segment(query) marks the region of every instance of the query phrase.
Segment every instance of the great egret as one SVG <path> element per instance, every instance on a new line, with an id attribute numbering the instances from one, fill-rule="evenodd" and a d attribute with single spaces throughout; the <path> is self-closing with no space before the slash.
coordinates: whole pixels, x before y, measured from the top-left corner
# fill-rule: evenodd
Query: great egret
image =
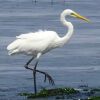
<path id="1" fill-rule="evenodd" d="M 47 30 L 43 31 L 41 30 L 37 32 L 33 33 L 22 34 L 18 36 L 16 36 L 16 40 L 9 45 L 8 44 L 7 50 L 9 51 L 9 55 L 18 54 L 22 53 L 27 55 L 31 55 L 33 57 L 25 64 L 25 68 L 33 71 L 34 81 L 34 89 L 35 93 L 37 92 L 36 85 L 36 72 L 37 72 L 41 73 L 45 75 L 45 80 L 44 80 L 45 82 L 47 77 L 49 81 L 49 82 L 53 84 L 54 84 L 54 82 L 51 76 L 45 72 L 41 71 L 36 69 L 40 56 L 46 53 L 55 48 L 60 47 L 67 43 L 68 41 L 71 37 L 73 33 L 73 27 L 72 23 L 67 21 L 65 18 L 66 16 L 70 16 L 78 18 L 83 20 L 87 22 L 88 22 L 90 21 L 86 18 L 80 15 L 72 10 L 68 9 L 64 10 L 61 14 L 61 15 L 60 19 L 63 25 L 67 27 L 68 27 L 68 33 L 63 37 L 59 37 L 57 33 L 53 31 L 45 31 Z M 33 69 L 28 66 L 35 57 L 36 59 L 35 67 Z"/>

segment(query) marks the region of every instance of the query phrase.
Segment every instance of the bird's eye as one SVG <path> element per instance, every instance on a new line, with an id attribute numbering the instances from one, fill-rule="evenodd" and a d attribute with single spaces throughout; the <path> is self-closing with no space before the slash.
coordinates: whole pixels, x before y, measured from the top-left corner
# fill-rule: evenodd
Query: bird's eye
<path id="1" fill-rule="evenodd" d="M 71 13 L 71 15 L 74 15 L 74 13 Z"/>
<path id="2" fill-rule="evenodd" d="M 73 17 L 76 17 L 74 13 L 71 13 L 72 18 Z"/>

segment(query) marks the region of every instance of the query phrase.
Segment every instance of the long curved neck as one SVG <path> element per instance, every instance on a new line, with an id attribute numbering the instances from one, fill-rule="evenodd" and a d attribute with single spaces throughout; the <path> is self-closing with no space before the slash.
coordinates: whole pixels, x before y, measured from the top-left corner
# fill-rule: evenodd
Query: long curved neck
<path id="1" fill-rule="evenodd" d="M 65 16 L 66 18 L 67 14 L 68 13 L 62 12 L 61 17 L 60 16 L 61 22 L 62 22 L 64 26 L 68 27 L 68 31 L 64 37 L 60 37 L 59 42 L 59 46 L 63 46 L 71 37 L 73 33 L 73 26 L 71 22 L 66 21 Z"/>

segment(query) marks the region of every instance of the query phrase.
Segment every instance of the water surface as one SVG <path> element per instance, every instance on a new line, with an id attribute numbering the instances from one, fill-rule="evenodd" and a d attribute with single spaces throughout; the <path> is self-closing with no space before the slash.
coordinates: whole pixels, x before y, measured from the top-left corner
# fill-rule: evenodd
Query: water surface
<path id="1" fill-rule="evenodd" d="M 69 8 L 74 10 L 85 16 L 91 20 L 91 23 L 87 23 L 73 18 L 70 19 L 74 25 L 75 30 L 74 34 L 69 43 L 62 48 L 56 49 L 45 55 L 41 57 L 38 69 L 40 69 L 47 72 L 52 75 L 55 81 L 56 85 L 55 87 L 60 86 L 68 86 L 75 87 L 81 84 L 82 82 L 92 87 L 99 87 L 100 85 L 100 77 L 99 79 L 100 73 L 100 19 L 100 1 L 98 0 L 66 0 L 65 4 L 62 0 L 55 0 L 53 5 L 52 6 L 49 0 L 41 0 L 36 3 L 36 4 L 30 0 L 0 0 L 0 99 L 5 100 L 9 100 L 7 99 L 13 100 L 13 98 L 16 98 L 16 100 L 20 99 L 25 100 L 26 98 L 16 95 L 20 92 L 28 92 L 33 91 L 33 84 L 32 73 L 23 67 L 25 63 L 29 58 L 30 60 L 30 56 L 19 55 L 13 56 L 8 56 L 6 48 L 8 44 L 12 42 L 15 38 L 16 35 L 19 35 L 23 33 L 32 32 L 38 31 L 39 29 L 48 30 L 53 30 L 57 32 L 60 36 L 65 36 L 63 35 L 67 32 L 67 28 L 64 27 L 60 22 L 59 18 L 60 14 L 64 9 Z M 40 89 L 44 87 L 52 87 L 47 83 L 43 84 L 43 77 L 45 76 L 39 75 L 37 76 L 38 80 L 38 88 Z"/>

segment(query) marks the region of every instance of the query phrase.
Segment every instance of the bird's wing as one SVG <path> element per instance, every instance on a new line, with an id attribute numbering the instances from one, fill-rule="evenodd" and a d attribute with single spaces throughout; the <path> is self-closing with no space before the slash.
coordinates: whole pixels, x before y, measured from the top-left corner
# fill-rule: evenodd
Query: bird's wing
<path id="1" fill-rule="evenodd" d="M 18 36 L 15 37 L 18 39 L 26 39 L 34 41 L 38 41 L 45 40 L 50 37 L 51 39 L 53 35 L 54 38 L 56 34 L 56 32 L 52 31 L 44 31 L 40 30 L 37 32 L 33 33 L 31 32 L 26 34 L 22 34 Z"/>
<path id="2" fill-rule="evenodd" d="M 7 49 L 8 50 L 10 51 L 10 54 L 21 53 L 19 52 L 23 53 L 22 52 L 29 54 L 29 53 L 32 54 L 35 52 L 40 52 L 45 51 L 45 52 L 54 47 L 53 46 L 55 39 L 57 39 L 57 35 L 56 32 L 52 31 L 42 31 L 40 32 L 41 31 L 34 33 L 22 34 L 16 37 L 17 39 L 8 46 Z"/>
<path id="3" fill-rule="evenodd" d="M 26 34 L 22 34 L 18 36 L 15 37 L 18 39 L 26 39 L 31 37 L 35 34 L 33 33 L 28 33 Z"/>
<path id="4" fill-rule="evenodd" d="M 34 32 L 34 33 L 31 32 L 26 34 L 22 34 L 18 36 L 15 37 L 18 39 L 35 39 L 33 40 L 43 38 L 44 33 L 47 33 L 45 31 L 39 30 L 38 32 Z M 42 38 L 41 36 L 42 34 Z"/>

